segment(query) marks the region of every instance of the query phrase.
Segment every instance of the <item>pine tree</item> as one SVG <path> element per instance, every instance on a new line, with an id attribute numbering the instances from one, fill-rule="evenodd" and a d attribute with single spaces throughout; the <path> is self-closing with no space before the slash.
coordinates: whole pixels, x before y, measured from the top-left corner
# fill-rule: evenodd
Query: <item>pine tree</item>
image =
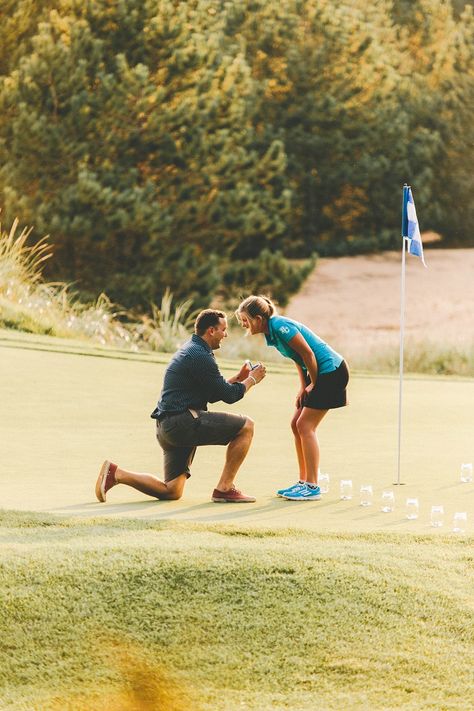
<path id="1" fill-rule="evenodd" d="M 132 0 L 120 4 L 64 2 L 62 14 L 54 9 L 38 27 L 18 65 L 3 81 L 1 103 L 5 119 L 1 126 L 6 158 L 1 175 L 6 215 L 19 214 L 41 232 L 52 233 L 56 247 L 55 277 L 77 280 L 94 292 L 104 289 L 113 297 L 141 304 L 158 299 L 168 285 L 177 297 L 190 295 L 190 264 L 193 268 L 192 296 L 206 302 L 219 282 L 219 263 L 236 255 L 243 258 L 253 255 L 267 243 L 277 243 L 285 231 L 288 196 L 284 181 L 285 155 L 281 142 L 273 141 L 256 149 L 253 124 L 255 83 L 239 46 L 222 35 L 225 18 L 208 13 L 213 4 L 201 1 L 190 5 L 170 2 L 141 4 Z M 132 33 L 124 31 L 125 17 L 132 18 Z"/>

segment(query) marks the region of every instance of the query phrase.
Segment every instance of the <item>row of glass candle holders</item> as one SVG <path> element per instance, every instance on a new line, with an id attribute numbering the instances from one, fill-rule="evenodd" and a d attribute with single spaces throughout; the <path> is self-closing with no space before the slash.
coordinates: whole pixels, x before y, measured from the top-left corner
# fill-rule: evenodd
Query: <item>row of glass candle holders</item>
<path id="1" fill-rule="evenodd" d="M 393 490 L 383 490 L 381 497 L 381 511 L 385 513 L 393 512 L 395 508 L 395 498 Z M 405 506 L 406 517 L 409 521 L 418 519 L 419 513 L 419 499 L 414 497 L 408 497 Z M 362 484 L 360 488 L 360 506 L 367 507 L 373 505 L 373 488 L 371 484 Z M 433 505 L 431 509 L 430 522 L 433 527 L 442 527 L 444 524 L 444 509 L 443 505 Z M 456 533 L 464 533 L 467 525 L 467 512 L 455 512 L 453 517 L 452 530 Z M 353 497 L 353 489 L 352 480 L 344 479 L 340 481 L 340 498 L 343 500 L 351 500 Z M 472 464 L 467 465 L 463 464 L 461 467 L 461 481 L 467 483 L 472 481 Z M 320 473 L 318 480 L 319 485 L 322 493 L 328 493 L 329 489 L 329 475 L 324 473 Z M 469 466 L 471 476 L 468 478 L 469 470 Z M 463 479 L 463 474 L 466 475 Z"/>

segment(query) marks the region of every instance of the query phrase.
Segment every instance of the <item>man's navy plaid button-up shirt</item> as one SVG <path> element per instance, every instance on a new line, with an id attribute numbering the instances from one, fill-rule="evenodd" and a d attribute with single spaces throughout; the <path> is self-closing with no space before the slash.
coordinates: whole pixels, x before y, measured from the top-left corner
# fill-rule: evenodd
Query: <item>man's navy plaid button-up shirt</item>
<path id="1" fill-rule="evenodd" d="M 239 400 L 244 396 L 246 389 L 243 383 L 228 383 L 220 372 L 212 349 L 200 336 L 193 334 L 190 340 L 181 347 L 173 357 L 165 372 L 164 381 L 160 399 L 151 417 L 157 420 L 161 414 L 175 412 L 181 412 L 190 408 L 197 410 L 207 410 L 208 402 L 223 401 L 227 403 L 233 403 Z"/>

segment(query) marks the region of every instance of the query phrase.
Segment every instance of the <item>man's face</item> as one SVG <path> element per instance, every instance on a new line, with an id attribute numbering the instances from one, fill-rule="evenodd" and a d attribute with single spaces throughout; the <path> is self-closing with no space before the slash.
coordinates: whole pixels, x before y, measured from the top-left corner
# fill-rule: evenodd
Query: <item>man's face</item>
<path id="1" fill-rule="evenodd" d="M 211 349 L 215 350 L 220 348 L 220 343 L 223 338 L 227 337 L 227 327 L 228 327 L 226 318 L 220 318 L 218 324 L 214 327 L 210 327 L 208 332 L 210 338 L 209 338 Z"/>

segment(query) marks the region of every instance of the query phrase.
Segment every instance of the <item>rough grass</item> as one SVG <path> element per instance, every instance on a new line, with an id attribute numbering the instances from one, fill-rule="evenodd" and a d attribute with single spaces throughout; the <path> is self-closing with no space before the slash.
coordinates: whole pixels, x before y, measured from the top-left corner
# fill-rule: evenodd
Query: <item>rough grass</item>
<path id="1" fill-rule="evenodd" d="M 474 342 L 440 343 L 427 339 L 419 340 L 407 339 L 404 349 L 404 372 L 421 373 L 431 375 L 458 375 L 468 377 L 474 377 Z M 353 368 L 373 373 L 383 373 L 392 374 L 399 373 L 399 365 L 400 361 L 399 346 L 387 346 L 375 348 L 371 345 L 365 346 L 361 343 L 354 350 L 350 362 Z"/>
<path id="2" fill-rule="evenodd" d="M 150 313 L 138 316 L 118 307 L 109 300 L 106 294 L 100 294 L 94 303 L 82 304 L 66 283 L 46 283 L 43 278 L 43 265 L 54 254 L 46 237 L 32 246 L 27 243 L 33 230 L 26 228 L 20 229 L 16 219 L 8 232 L 3 231 L 0 223 L 0 327 L 40 335 L 49 335 L 62 338 L 81 339 L 86 342 L 133 350 L 172 352 L 192 333 L 195 314 L 190 301 L 175 305 L 170 291 L 165 291 L 159 307 L 151 303 Z M 407 339 L 405 350 L 405 371 L 415 373 L 474 376 L 474 344 L 467 342 L 441 344 L 424 340 L 411 342 Z M 399 352 L 397 347 L 387 346 L 379 349 L 361 342 L 350 346 L 352 368 L 377 373 L 397 373 L 399 368 Z M 230 318 L 230 337 L 226 346 L 227 357 L 237 359 L 250 358 L 255 361 L 281 362 L 282 358 L 276 350 L 266 346 L 262 337 L 246 338 L 234 319 Z"/>
<path id="3" fill-rule="evenodd" d="M 473 538 L 413 537 L 393 534 L 349 535 L 312 534 L 298 531 L 253 531 L 243 528 L 120 521 L 56 519 L 52 516 L 5 513 L 2 517 L 2 573 L 0 634 L 2 709 L 153 709 L 170 710 L 301 709 L 467 709 L 473 707 L 472 671 L 474 607 Z"/>

